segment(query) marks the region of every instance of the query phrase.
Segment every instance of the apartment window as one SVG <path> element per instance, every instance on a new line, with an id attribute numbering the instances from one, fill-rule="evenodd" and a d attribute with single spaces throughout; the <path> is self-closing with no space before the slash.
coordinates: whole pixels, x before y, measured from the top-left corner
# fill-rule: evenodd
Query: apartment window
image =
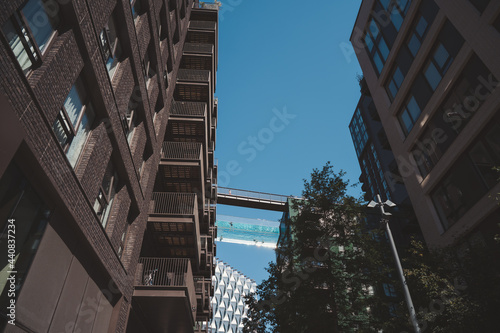
<path id="1" fill-rule="evenodd" d="M 100 38 L 101 46 L 103 54 L 103 58 L 110 78 L 112 79 L 117 67 L 121 53 L 121 47 L 117 32 L 116 21 L 115 23 L 114 15 L 111 15 L 107 24 L 102 30 L 100 34 Z"/>
<path id="2" fill-rule="evenodd" d="M 26 75 L 32 68 L 41 64 L 42 56 L 46 51 L 50 42 L 55 34 L 60 22 L 59 16 L 53 10 L 49 11 L 46 5 L 49 1 L 47 0 L 29 0 L 22 9 L 17 12 L 3 25 L 2 30 L 16 59 Z"/>
<path id="3" fill-rule="evenodd" d="M 152 42 L 149 46 L 144 58 L 143 63 L 143 73 L 147 88 L 148 87 L 151 80 L 156 74 L 157 70 L 156 69 L 156 63 L 154 55 L 155 55 L 153 47 L 153 46 Z"/>
<path id="4" fill-rule="evenodd" d="M 56 119 L 53 125 L 53 130 L 71 165 L 75 167 L 77 161 L 89 135 L 95 116 L 92 104 L 90 100 L 82 79 L 78 78 L 76 82 L 71 89 L 69 94 L 60 110 Z"/>
<path id="5" fill-rule="evenodd" d="M 116 172 L 114 169 L 112 162 L 109 162 L 108 166 L 100 187 L 98 195 L 94 204 L 94 210 L 99 218 L 103 227 L 105 228 L 107 224 L 109 217 L 114 198 L 118 189 L 118 177 Z"/>
<path id="6" fill-rule="evenodd" d="M 399 66 L 398 67 L 397 65 L 392 74 L 389 82 L 386 88 L 389 97 L 390 97 L 391 101 L 393 101 L 403 82 L 405 77 L 404 76 Z"/>
<path id="7" fill-rule="evenodd" d="M 497 134 L 500 133 L 500 122 L 496 121 L 491 127 L 475 145 L 468 151 L 468 155 L 477 172 L 488 189 L 490 189 L 498 183 L 498 173 L 493 168 L 500 165 L 500 136 Z"/>
<path id="8" fill-rule="evenodd" d="M 131 9 L 132 11 L 132 15 L 135 23 L 136 22 L 139 17 L 144 11 L 144 7 L 142 3 L 142 0 L 130 0 Z"/>
<path id="9" fill-rule="evenodd" d="M 408 135 L 416 122 L 421 113 L 421 109 L 417 103 L 415 97 L 411 95 L 408 100 L 404 108 L 399 116 L 399 120 L 405 134 Z"/>
<path id="10" fill-rule="evenodd" d="M 367 30 L 365 37 L 365 43 L 372 61 L 375 66 L 378 76 L 380 74 L 388 57 L 390 51 L 388 46 L 377 24 L 374 19 L 372 19 Z"/>
<path id="11" fill-rule="evenodd" d="M 469 0 L 470 4 L 471 2 L 475 8 L 481 13 L 485 10 L 489 3 L 489 0 Z"/>
<path id="12" fill-rule="evenodd" d="M 482 132 L 483 134 L 474 142 L 451 168 L 447 173 L 447 177 L 439 184 L 432 194 L 433 201 L 444 228 L 447 229 L 456 222 L 478 201 L 492 188 L 498 184 L 498 175 L 492 168 L 500 164 L 500 139 L 498 135 L 500 128 L 500 118 L 498 115 L 492 120 L 492 124 Z"/>
<path id="13" fill-rule="evenodd" d="M 159 37 L 161 41 L 165 40 L 166 39 L 168 35 L 168 31 L 167 29 L 168 25 L 167 20 L 167 15 L 166 6 L 164 5 L 162 5 L 162 7 L 160 11 L 159 30 Z"/>
<path id="14" fill-rule="evenodd" d="M 449 68 L 453 60 L 452 56 L 451 56 L 442 43 L 439 42 L 435 48 L 429 61 L 424 68 L 424 75 L 427 81 L 431 87 L 434 92 L 438 85 Z"/>
<path id="15" fill-rule="evenodd" d="M 458 53 L 464 42 L 463 38 L 448 20 L 443 27 L 443 28 L 438 36 L 438 40 L 435 44 L 429 58 L 431 58 L 424 67 L 423 72 L 427 82 L 434 92 L 446 73 Z"/>
<path id="16" fill-rule="evenodd" d="M 5 318 L 7 306 L 12 298 L 8 297 L 9 283 L 6 279 L 9 271 L 16 271 L 14 284 L 17 296 L 26 278 L 31 264 L 34 258 L 51 215 L 51 211 L 43 199 L 34 189 L 24 176 L 15 163 L 10 163 L 0 180 L 0 251 L 3 255 L 0 276 L 4 277 L 0 281 L 0 302 L 1 308 L 0 312 Z M 14 235 L 16 241 L 14 250 L 8 250 Z M 9 265 L 15 265 L 14 269 Z"/>
<path id="17" fill-rule="evenodd" d="M 417 19 L 416 23 L 413 28 L 409 38 L 408 39 L 407 44 L 408 48 L 413 56 L 415 58 L 422 44 L 426 34 L 428 30 L 429 24 L 423 15 L 420 15 Z"/>
<path id="18" fill-rule="evenodd" d="M 129 146 L 131 145 L 137 124 L 138 114 L 138 110 L 140 106 L 139 99 L 140 101 L 140 97 L 135 94 L 136 89 L 134 92 L 130 98 L 126 114 L 122 115 L 122 126 L 123 130 L 128 142 Z"/>
<path id="19" fill-rule="evenodd" d="M 390 14 L 391 20 L 393 24 L 397 31 L 399 31 L 410 6 L 411 2 L 410 0 L 380 0 L 378 1 L 383 9 Z"/>
<path id="20" fill-rule="evenodd" d="M 466 158 L 462 158 L 456 162 L 448 172 L 446 177 L 437 187 L 432 193 L 431 197 L 436 208 L 438 214 L 445 230 L 455 223 L 487 192 L 472 165 Z"/>
<path id="21" fill-rule="evenodd" d="M 474 55 L 469 61 L 462 72 L 462 73 L 437 111 L 429 121 L 425 131 L 418 141 L 434 145 L 432 149 L 423 149 L 417 146 L 413 151 L 414 156 L 421 173 L 422 177 L 426 177 L 443 155 L 461 131 L 474 115 L 484 102 L 493 93 L 484 86 L 484 82 L 488 82 L 490 73 L 487 68 L 478 57 Z"/>
<path id="22" fill-rule="evenodd" d="M 125 247 L 127 235 L 130 224 L 127 222 L 124 230 L 120 239 L 119 247 L 117 253 L 119 258 L 121 259 L 123 254 L 123 251 Z"/>
<path id="23" fill-rule="evenodd" d="M 359 157 L 366 144 L 368 140 L 368 135 L 359 107 L 358 108 L 355 113 L 352 121 L 350 126 L 350 130 L 353 142 L 354 143 L 357 155 Z"/>
<path id="24" fill-rule="evenodd" d="M 397 295 L 394 285 L 389 283 L 383 283 L 383 287 L 385 295 L 389 297 L 396 297 Z"/>

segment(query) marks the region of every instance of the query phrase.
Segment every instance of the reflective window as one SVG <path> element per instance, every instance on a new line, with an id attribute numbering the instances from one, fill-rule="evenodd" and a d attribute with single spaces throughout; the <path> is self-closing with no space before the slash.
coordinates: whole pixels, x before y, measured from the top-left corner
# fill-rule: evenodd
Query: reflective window
<path id="1" fill-rule="evenodd" d="M 81 78 L 78 78 L 75 84 L 71 89 L 69 94 L 60 110 L 56 119 L 53 125 L 53 130 L 71 165 L 75 167 L 81 152 L 91 131 L 91 127 L 95 117 L 94 111 L 83 82 Z"/>
<path id="2" fill-rule="evenodd" d="M 27 74 L 32 68 L 34 64 L 40 65 L 42 57 L 46 50 L 51 39 L 54 35 L 59 24 L 60 20 L 57 12 L 48 9 L 49 0 L 29 0 L 22 9 L 17 12 L 3 25 L 2 30 L 14 54 L 24 73 Z"/>

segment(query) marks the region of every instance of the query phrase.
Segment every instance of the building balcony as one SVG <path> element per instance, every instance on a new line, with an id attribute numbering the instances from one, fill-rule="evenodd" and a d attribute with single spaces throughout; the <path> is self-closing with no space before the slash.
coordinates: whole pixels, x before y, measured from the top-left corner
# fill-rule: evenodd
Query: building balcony
<path id="1" fill-rule="evenodd" d="M 198 193 L 199 207 L 203 208 L 203 195 L 205 192 L 205 172 L 206 166 L 204 162 L 202 144 L 197 142 L 164 142 L 162 146 L 161 157 L 155 187 L 155 191 L 160 192 L 169 192 Z"/>
<path id="2" fill-rule="evenodd" d="M 141 257 L 139 261 L 135 282 L 132 302 L 139 308 L 152 331 L 159 332 L 194 332 L 193 327 L 196 319 L 197 307 L 196 291 L 191 266 L 190 260 L 185 258 L 180 259 L 172 258 L 155 258 Z"/>
<path id="3" fill-rule="evenodd" d="M 198 266 L 201 258 L 201 244 L 199 222 L 199 216 L 197 195 L 194 193 L 181 193 L 153 192 L 150 204 L 149 211 L 146 235 L 148 242 L 145 246 L 143 251 L 146 255 L 164 257 L 187 257 L 192 259 L 194 263 Z"/>
<path id="4" fill-rule="evenodd" d="M 166 132 L 165 139 L 167 141 L 184 142 L 198 142 L 203 144 L 203 149 L 205 173 L 207 174 L 208 170 L 208 139 L 207 108 L 207 104 L 202 102 L 173 101 L 169 116 L 169 125 Z"/>
<path id="5" fill-rule="evenodd" d="M 212 105 L 213 94 L 210 71 L 208 70 L 179 69 L 177 78 L 177 82 L 174 93 L 174 98 L 176 101 L 180 101 L 203 102 Z"/>

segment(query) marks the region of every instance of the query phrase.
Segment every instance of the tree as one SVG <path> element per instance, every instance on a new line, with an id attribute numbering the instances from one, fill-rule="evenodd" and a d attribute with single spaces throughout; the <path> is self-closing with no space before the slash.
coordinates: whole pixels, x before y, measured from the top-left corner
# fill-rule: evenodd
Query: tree
<path id="1" fill-rule="evenodd" d="M 406 267 L 405 272 L 422 332 L 454 332 L 461 333 L 477 332 L 486 333 L 499 331 L 498 314 L 500 307 L 500 287 L 498 283 L 500 276 L 499 254 L 497 245 L 480 241 L 467 243 L 443 249 L 436 249 L 431 252 L 421 242 L 413 241 L 404 262 Z M 405 306 L 401 304 L 401 312 L 394 318 L 386 323 L 384 328 L 389 331 L 400 332 L 408 328 L 408 315 L 404 312 Z"/>
<path id="2" fill-rule="evenodd" d="M 289 222 L 292 236 L 279 246 L 277 264 L 271 263 L 268 269 L 270 277 L 258 286 L 255 294 L 246 298 L 249 310 L 244 332 L 329 332 L 372 331 L 377 323 L 369 309 L 375 306 L 376 298 L 371 296 L 369 287 L 373 282 L 375 273 L 383 275 L 382 254 L 370 234 L 362 230 L 362 220 L 363 208 L 360 200 L 348 195 L 349 182 L 344 180 L 345 172 L 336 173 L 328 162 L 321 170 L 314 169 L 309 180 L 304 180 L 304 188 L 301 200 L 296 200 L 290 209 L 295 213 Z"/>

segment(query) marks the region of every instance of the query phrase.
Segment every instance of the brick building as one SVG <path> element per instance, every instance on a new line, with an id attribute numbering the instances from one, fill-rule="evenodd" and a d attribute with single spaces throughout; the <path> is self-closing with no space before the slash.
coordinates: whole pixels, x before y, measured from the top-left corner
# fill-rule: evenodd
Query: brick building
<path id="1" fill-rule="evenodd" d="M 216 231 L 215 216 L 217 169 L 214 163 L 215 134 L 217 122 L 217 100 L 213 97 L 217 64 L 218 6 L 191 0 L 121 0 L 105 1 L 83 0 L 15 0 L 0 2 L 0 105 L 3 118 L 0 124 L 0 224 L 1 228 L 0 317 L 5 332 L 207 332 L 211 314 L 210 301 Z M 15 326 L 6 323 L 13 320 L 13 311 L 6 308 L 15 300 Z"/>

